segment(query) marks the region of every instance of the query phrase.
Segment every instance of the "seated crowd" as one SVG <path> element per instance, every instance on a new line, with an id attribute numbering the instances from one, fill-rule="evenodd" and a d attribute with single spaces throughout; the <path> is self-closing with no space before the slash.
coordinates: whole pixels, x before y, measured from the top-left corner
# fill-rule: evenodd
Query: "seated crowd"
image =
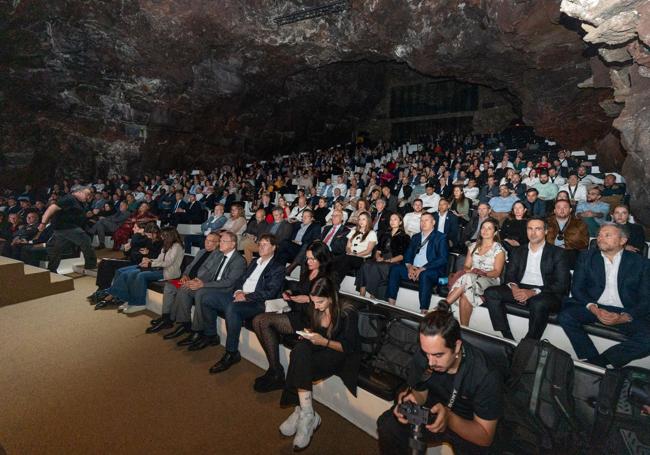
<path id="1" fill-rule="evenodd" d="M 80 180 L 53 186 L 40 196 L 27 186 L 22 194 L 0 196 L 0 233 L 3 254 L 29 261 L 37 244 L 57 266 L 62 246 L 44 248 L 52 234 L 87 251 L 91 236 L 97 235 L 101 249 L 111 234 L 114 249 L 124 251 L 124 259 L 109 259 L 99 262 L 96 293 L 89 297 L 97 309 L 116 306 L 126 314 L 144 310 L 148 283 L 164 280 L 162 316 L 152 321 L 148 334 L 168 330 L 162 337 L 195 352 L 220 343 L 216 321 L 223 317 L 226 327 L 225 354 L 209 369 L 212 374 L 224 372 L 240 361 L 239 336 L 244 322 L 249 321 L 269 361 L 269 368 L 252 386 L 259 393 L 283 389 L 281 403 L 297 407 L 279 429 L 284 436 L 293 436 L 295 448 L 306 448 L 321 419 L 312 406 L 312 382 L 336 374 L 354 394 L 361 357 L 356 312 L 338 299 L 339 285 L 350 274 L 361 295 L 396 304 L 401 287 L 417 288 L 423 318 L 420 327 L 420 352 L 413 360 L 414 367 L 428 372 L 429 378 L 398 397 L 435 407 L 438 417 L 427 429 L 428 440 L 446 440 L 475 454 L 490 446 L 501 411 L 499 382 L 480 351 L 462 343 L 459 326 L 468 326 L 475 307 L 487 306 L 494 329 L 513 340 L 505 304 L 516 304 L 529 310 L 528 338 L 541 339 L 551 313 L 559 313 L 559 321 L 580 358 L 600 366 L 622 367 L 633 360 L 650 355 L 650 270 L 643 227 L 632 222 L 625 199 L 625 186 L 612 174 L 599 181 L 565 151 L 541 156 L 538 163 L 524 159 L 528 149 L 509 155 L 502 143 L 495 152 L 470 139 L 457 143 L 443 135 L 422 150 L 410 151 L 381 143 L 376 148 L 354 147 L 256 162 L 246 166 L 226 165 L 209 173 L 173 171 L 134 182 L 117 176 L 82 187 Z M 409 431 L 397 410 L 384 413 L 378 423 L 381 453 L 405 453 Z M 599 354 L 583 326 L 596 322 L 620 330 L 628 339 Z M 70 194 L 85 206 L 78 224 L 87 238 L 79 240 L 61 227 Z M 463 386 L 469 395 L 444 406 L 462 361 L 474 366 Z M 278 356 L 282 338 L 300 333 L 285 373 Z M 432 295 L 449 275 L 449 293 L 438 310 L 429 312 Z M 178 224 L 200 224 L 200 234 L 178 235 Z M 457 322 L 446 307 L 457 303 L 461 320 Z M 191 254 L 194 246 L 200 249 L 184 267 L 184 253 Z M 299 266 L 299 280 L 284 278 Z M 446 386 L 433 385 L 443 377 Z"/>

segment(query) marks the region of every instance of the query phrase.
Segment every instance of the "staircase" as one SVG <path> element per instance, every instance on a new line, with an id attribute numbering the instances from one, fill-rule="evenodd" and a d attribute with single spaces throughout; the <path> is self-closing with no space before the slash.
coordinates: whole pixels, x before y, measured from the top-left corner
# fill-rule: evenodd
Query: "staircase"
<path id="1" fill-rule="evenodd" d="M 74 290 L 74 281 L 68 277 L 51 273 L 47 270 L 28 265 L 20 261 L 5 257 L 0 255 L 0 307 L 3 306 L 57 294 Z"/>

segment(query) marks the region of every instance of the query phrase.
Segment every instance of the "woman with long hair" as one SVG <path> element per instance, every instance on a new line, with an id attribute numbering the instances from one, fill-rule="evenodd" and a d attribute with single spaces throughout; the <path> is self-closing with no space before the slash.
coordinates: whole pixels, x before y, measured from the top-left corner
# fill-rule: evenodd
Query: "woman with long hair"
<path id="1" fill-rule="evenodd" d="M 301 333 L 301 338 L 291 352 L 284 393 L 280 405 L 297 404 L 292 414 L 280 425 L 279 430 L 284 436 L 293 437 L 294 449 L 302 450 L 309 445 L 313 432 L 321 424 L 321 417 L 313 410 L 312 399 L 312 382 L 326 378 L 334 374 L 340 376 L 349 391 L 356 396 L 356 387 L 360 363 L 360 341 L 358 333 L 358 315 L 352 306 L 341 303 L 334 282 L 328 278 L 319 278 L 312 287 L 309 293 L 311 315 L 309 323 Z"/>
<path id="2" fill-rule="evenodd" d="M 485 290 L 489 287 L 499 285 L 501 275 L 505 266 L 506 254 L 505 249 L 501 246 L 498 229 L 500 224 L 493 218 L 488 218 L 481 224 L 479 237 L 476 242 L 469 246 L 464 266 L 464 273 L 453 285 L 446 300 L 450 305 L 458 302 L 460 311 L 460 323 L 464 326 L 468 326 L 474 307 L 481 305 L 483 301 L 482 297 Z"/>
<path id="3" fill-rule="evenodd" d="M 372 228 L 371 216 L 368 212 L 364 212 L 359 215 L 356 227 L 347 235 L 348 241 L 346 247 L 346 254 L 334 258 L 334 269 L 338 277 L 338 284 L 342 281 L 348 273 L 356 272 L 363 264 L 367 259 L 371 257 L 378 240 L 376 233 Z"/>
<path id="4" fill-rule="evenodd" d="M 263 393 L 284 388 L 285 380 L 284 371 L 279 359 L 279 347 L 281 335 L 290 335 L 308 326 L 310 321 L 309 293 L 316 280 L 331 274 L 332 255 L 328 247 L 318 239 L 311 243 L 306 252 L 305 261 L 301 266 L 301 272 L 299 281 L 287 281 L 287 286 L 281 297 L 291 306 L 291 311 L 283 314 L 271 313 L 264 313 L 255 317 L 252 323 L 253 329 L 264 350 L 269 364 L 269 368 L 264 375 L 255 379 L 254 390 Z"/>
<path id="5" fill-rule="evenodd" d="M 105 297 L 100 303 L 105 302 L 101 306 L 120 304 L 119 310 L 125 313 L 134 313 L 145 309 L 147 286 L 150 281 L 168 280 L 180 277 L 181 273 L 181 266 L 184 255 L 182 241 L 176 229 L 172 227 L 162 229 L 161 235 L 163 246 L 158 258 L 152 259 L 143 256 L 139 264 L 119 269 L 114 280 Z"/>
<path id="6" fill-rule="evenodd" d="M 513 205 L 508 217 L 504 220 L 500 234 L 503 241 L 503 245 L 507 252 L 511 252 L 515 248 L 528 243 L 527 230 L 526 226 L 527 222 L 527 209 L 521 201 L 516 201 Z"/>
<path id="7" fill-rule="evenodd" d="M 367 291 L 373 297 L 384 298 L 381 294 L 381 289 L 387 287 L 390 265 L 403 261 L 403 256 L 410 242 L 410 237 L 405 233 L 401 214 L 397 213 L 392 213 L 389 220 L 390 231 L 381 233 L 379 238 L 378 247 L 375 252 L 374 260 L 366 261 L 362 266 L 358 272 L 355 284 L 361 296 L 365 296 Z"/>
<path id="8" fill-rule="evenodd" d="M 450 211 L 455 214 L 458 218 L 460 225 L 466 225 L 469 221 L 469 213 L 471 206 L 471 202 L 466 198 L 462 186 L 454 186 L 452 191 L 452 195 L 453 199 L 450 207 Z"/>
<path id="9" fill-rule="evenodd" d="M 132 234 L 133 226 L 137 223 L 145 223 L 157 220 L 157 216 L 150 212 L 150 205 L 146 202 L 141 202 L 135 213 L 130 216 L 126 221 L 119 226 L 112 236 L 113 240 L 113 250 L 118 251 L 122 245 L 128 242 Z"/>

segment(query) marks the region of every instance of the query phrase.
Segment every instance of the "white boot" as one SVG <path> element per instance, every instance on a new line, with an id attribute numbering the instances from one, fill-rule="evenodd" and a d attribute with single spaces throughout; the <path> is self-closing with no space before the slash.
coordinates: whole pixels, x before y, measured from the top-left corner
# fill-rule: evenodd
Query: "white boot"
<path id="1" fill-rule="evenodd" d="M 296 432 L 301 409 L 300 406 L 296 406 L 294 412 L 280 425 L 279 429 L 282 435 L 289 437 L 294 436 Z"/>
<path id="2" fill-rule="evenodd" d="M 313 434 L 318 428 L 320 426 L 321 420 L 320 416 L 315 411 L 310 413 L 302 412 L 300 413 L 296 432 L 293 443 L 294 447 L 294 450 L 302 450 L 309 446 Z"/>

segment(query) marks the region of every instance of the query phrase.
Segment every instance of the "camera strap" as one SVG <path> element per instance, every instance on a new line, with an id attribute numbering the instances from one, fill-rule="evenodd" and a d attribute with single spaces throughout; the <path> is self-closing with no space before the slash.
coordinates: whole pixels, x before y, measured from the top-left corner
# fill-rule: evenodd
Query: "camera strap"
<path id="1" fill-rule="evenodd" d="M 467 368 L 465 365 L 466 354 L 464 346 L 461 345 L 461 362 L 458 370 L 455 376 L 454 381 L 452 393 L 448 403 L 447 408 L 451 410 L 455 403 L 464 378 L 467 373 Z"/>

